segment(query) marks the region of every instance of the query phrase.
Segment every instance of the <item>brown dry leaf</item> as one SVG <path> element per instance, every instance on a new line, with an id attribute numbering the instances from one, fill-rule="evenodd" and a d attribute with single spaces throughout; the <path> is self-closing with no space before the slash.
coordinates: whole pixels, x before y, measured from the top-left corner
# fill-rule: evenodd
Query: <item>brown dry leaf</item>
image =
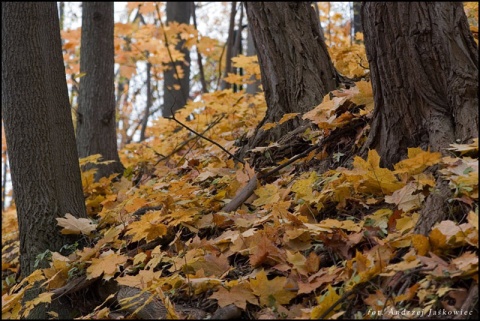
<path id="1" fill-rule="evenodd" d="M 64 227 L 61 231 L 62 234 L 79 234 L 90 235 L 95 229 L 96 231 L 97 224 L 94 224 L 90 219 L 84 218 L 76 218 L 71 213 L 67 213 L 64 218 L 56 218 L 59 226 Z"/>
<path id="2" fill-rule="evenodd" d="M 449 291 L 447 296 L 441 301 L 442 307 L 448 311 L 451 311 L 460 310 L 465 300 L 468 296 L 468 292 L 466 288 L 462 288 L 460 289 L 456 289 Z M 450 300 L 453 299 L 453 302 Z"/>
<path id="3" fill-rule="evenodd" d="M 429 252 L 430 257 L 424 256 L 418 256 L 418 258 L 425 266 L 425 270 L 430 270 L 424 273 L 430 274 L 436 277 L 449 277 L 452 273 L 457 271 L 457 270 L 454 264 L 450 264 L 445 261 L 433 253 Z"/>
<path id="4" fill-rule="evenodd" d="M 258 299 L 253 293 L 249 283 L 244 282 L 239 284 L 235 285 L 231 288 L 229 290 L 221 286 L 218 291 L 212 294 L 209 298 L 217 300 L 219 306 L 222 307 L 233 304 L 243 310 L 246 310 L 247 301 L 248 302 L 255 305 L 258 305 Z"/>
<path id="5" fill-rule="evenodd" d="M 249 240 L 250 244 L 250 264 L 254 267 L 260 266 L 262 264 L 267 264 L 273 265 L 277 263 L 281 263 L 285 262 L 285 255 L 284 251 L 278 248 L 276 244 L 269 239 L 267 235 L 265 235 L 262 231 L 257 233 Z"/>
<path id="6" fill-rule="evenodd" d="M 372 308 L 371 310 L 374 311 L 381 311 L 384 307 L 387 297 L 383 294 L 382 290 L 376 290 L 375 293 L 370 294 L 368 297 L 363 300 L 366 304 Z"/>
<path id="7" fill-rule="evenodd" d="M 408 212 L 412 210 L 420 208 L 421 205 L 425 197 L 422 193 L 414 194 L 418 189 L 418 184 L 414 182 L 410 182 L 402 188 L 396 191 L 390 196 L 385 196 L 385 203 L 396 204 L 398 208 L 404 212 Z"/>
<path id="8" fill-rule="evenodd" d="M 203 269 L 205 276 L 217 276 L 219 277 L 231 269 L 228 259 L 224 254 L 217 255 L 209 253 L 206 253 L 203 257 L 196 261 L 191 263 L 190 266 L 196 271 Z"/>
<path id="9" fill-rule="evenodd" d="M 469 251 L 464 253 L 460 256 L 452 260 L 451 263 L 455 265 L 458 270 L 458 271 L 453 273 L 452 275 L 457 276 L 466 276 L 479 273 L 478 272 L 478 254 Z"/>
<path id="10" fill-rule="evenodd" d="M 287 304 L 297 295 L 296 291 L 291 291 L 284 289 L 288 281 L 286 277 L 276 277 L 269 281 L 265 272 L 263 269 L 257 274 L 255 279 L 250 279 L 249 282 L 254 294 L 259 297 L 261 306 L 271 307 L 283 304 Z"/>
<path id="11" fill-rule="evenodd" d="M 298 294 L 307 294 L 313 291 L 319 287 L 324 284 L 329 284 L 337 278 L 339 273 L 343 270 L 343 268 L 339 268 L 331 272 L 329 269 L 324 268 L 308 278 L 308 282 L 304 282 L 299 279 L 298 285 L 299 291 L 298 289 Z"/>
<path id="12" fill-rule="evenodd" d="M 404 294 L 399 295 L 395 297 L 395 302 L 408 301 L 412 300 L 415 297 L 420 285 L 421 284 L 417 283 L 410 287 L 406 290 Z"/>

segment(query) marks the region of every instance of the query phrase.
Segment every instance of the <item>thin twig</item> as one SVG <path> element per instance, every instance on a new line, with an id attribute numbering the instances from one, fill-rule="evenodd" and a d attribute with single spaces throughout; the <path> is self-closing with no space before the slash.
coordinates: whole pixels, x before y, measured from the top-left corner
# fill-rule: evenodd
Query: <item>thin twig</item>
<path id="1" fill-rule="evenodd" d="M 156 162 L 154 166 L 158 165 L 158 163 L 172 156 L 172 155 L 176 153 L 191 141 L 191 140 L 200 138 L 197 135 L 186 140 L 176 148 L 170 153 L 168 155 L 164 156 Z M 213 127 L 220 122 L 220 120 L 224 118 L 226 114 L 222 114 L 221 116 L 208 125 L 208 127 L 201 133 L 202 135 L 204 134 Z"/>
<path id="2" fill-rule="evenodd" d="M 216 142 L 206 137 L 192 129 L 175 118 L 174 114 L 172 114 L 172 116 L 168 118 L 173 120 L 182 126 L 196 135 L 206 140 L 220 148 L 222 150 L 230 156 L 230 157 L 243 164 L 245 164 L 245 162 L 243 160 L 239 159 L 234 155 L 227 150 L 222 146 Z"/>

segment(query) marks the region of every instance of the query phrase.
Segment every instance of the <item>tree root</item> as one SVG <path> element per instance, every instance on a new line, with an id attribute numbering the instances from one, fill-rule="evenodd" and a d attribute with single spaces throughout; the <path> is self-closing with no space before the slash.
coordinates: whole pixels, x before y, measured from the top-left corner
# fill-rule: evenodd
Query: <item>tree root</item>
<path id="1" fill-rule="evenodd" d="M 415 233 L 418 234 L 427 235 L 431 229 L 434 225 L 442 220 L 446 217 L 447 209 L 447 201 L 451 194 L 451 191 L 448 185 L 448 181 L 439 178 L 437 182 L 433 192 L 428 196 L 424 207 L 421 212 L 421 220 L 419 220 L 415 229 Z"/>

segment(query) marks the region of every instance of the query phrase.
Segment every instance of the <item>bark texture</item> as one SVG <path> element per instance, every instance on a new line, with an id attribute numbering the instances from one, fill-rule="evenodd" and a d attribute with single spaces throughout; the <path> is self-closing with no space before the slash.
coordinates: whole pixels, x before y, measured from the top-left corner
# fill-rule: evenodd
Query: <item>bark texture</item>
<path id="1" fill-rule="evenodd" d="M 164 117 L 170 117 L 177 110 L 185 106 L 189 97 L 190 87 L 190 63 L 191 61 L 189 49 L 184 47 L 185 40 L 181 40 L 176 44 L 175 49 L 181 52 L 184 56 L 184 61 L 182 62 L 177 61 L 169 64 L 169 69 L 164 71 L 164 107 L 162 113 Z M 179 23 L 189 24 L 193 6 L 192 2 L 179 2 L 167 1 L 166 7 L 167 23 L 175 21 Z M 177 74 L 174 70 L 179 67 L 183 70 L 183 76 L 181 79 L 177 79 Z M 174 88 L 178 86 L 180 88 Z"/>
<path id="2" fill-rule="evenodd" d="M 55 219 L 69 213 L 77 217 L 86 217 L 86 214 L 74 134 L 62 55 L 58 15 L 55 3 L 38 3 L 4 2 L 2 8 L 2 116 L 4 120 L 13 187 L 15 192 L 20 234 L 20 248 L 22 275 L 28 275 L 33 271 L 36 255 L 47 250 L 57 251 L 70 240 L 60 233 Z"/>
<path id="3" fill-rule="evenodd" d="M 337 74 L 329 56 L 326 45 L 322 39 L 317 16 L 313 7 L 307 2 L 245 2 L 249 28 L 257 51 L 262 77 L 262 83 L 268 108 L 265 118 L 261 121 L 254 134 L 238 153 L 242 157 L 248 149 L 267 144 L 271 141 L 275 141 L 285 133 L 299 126 L 299 122 L 295 120 L 288 121 L 282 125 L 266 132 L 260 129 L 264 123 L 277 121 L 286 113 L 301 113 L 311 110 L 323 100 L 324 95 L 336 88 L 338 82 Z"/>
<path id="4" fill-rule="evenodd" d="M 60 29 L 56 2 L 2 2 L 2 114 L 7 142 L 9 161 L 19 224 L 20 254 L 21 276 L 28 276 L 33 270 L 47 265 L 45 260 L 35 267 L 36 256 L 48 250 L 59 251 L 63 245 L 73 243 L 73 238 L 60 234 L 56 219 L 70 212 L 73 216 L 85 218 L 86 214 L 72 120 L 65 75 L 61 45 Z M 45 304 L 40 304 L 32 310 L 28 318 L 35 319 L 47 319 L 46 311 L 53 310 L 59 314 L 59 318 L 72 318 L 72 310 L 65 298 L 52 301 L 48 308 Z M 35 298 L 42 290 L 39 284 L 25 293 L 24 301 Z"/>
<path id="5" fill-rule="evenodd" d="M 95 179 L 108 176 L 114 173 L 122 173 L 124 168 L 119 159 L 117 147 L 115 112 L 114 79 L 114 39 L 113 2 L 83 2 L 82 19 L 82 28 L 80 58 L 80 71 L 86 75 L 80 79 L 78 115 L 77 120 L 77 143 L 78 153 L 80 158 L 96 154 L 101 154 L 104 160 L 114 160 L 111 164 L 97 166 L 98 170 Z"/>
<path id="6" fill-rule="evenodd" d="M 362 6 L 362 19 L 367 56 L 370 65 L 375 107 L 370 133 L 362 152 L 366 155 L 367 149 L 376 149 L 381 157 L 383 166 L 391 166 L 406 156 L 408 147 L 420 147 L 434 151 L 441 151 L 450 144 L 455 142 L 464 143 L 478 136 L 478 49 L 471 34 L 462 3 L 442 2 L 364 2 Z"/>

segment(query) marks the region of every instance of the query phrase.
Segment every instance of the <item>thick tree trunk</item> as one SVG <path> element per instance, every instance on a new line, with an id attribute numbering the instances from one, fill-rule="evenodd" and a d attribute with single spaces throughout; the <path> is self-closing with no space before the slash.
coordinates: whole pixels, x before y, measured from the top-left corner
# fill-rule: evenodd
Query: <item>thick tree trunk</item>
<path id="1" fill-rule="evenodd" d="M 79 157 L 84 157 L 96 154 L 101 154 L 104 160 L 114 160 L 111 164 L 97 166 L 98 170 L 95 179 L 108 176 L 114 173 L 122 173 L 124 168 L 119 159 L 117 147 L 115 112 L 114 79 L 114 54 L 113 35 L 114 31 L 113 10 L 113 2 L 83 2 L 81 46 L 80 55 L 80 71 L 86 75 L 80 79 L 80 87 L 77 126 L 77 145 Z"/>
<path id="2" fill-rule="evenodd" d="M 184 47 L 185 40 L 180 40 L 174 48 L 184 54 L 184 62 L 175 62 L 169 64 L 170 68 L 164 72 L 164 107 L 162 113 L 164 117 L 169 117 L 179 109 L 185 106 L 189 97 L 190 87 L 190 63 L 191 61 L 189 49 Z M 175 21 L 179 23 L 189 24 L 192 11 L 192 2 L 177 2 L 167 1 L 166 7 L 167 23 Z M 183 71 L 183 78 L 177 80 L 177 74 L 175 70 L 179 65 Z M 180 88 L 174 88 L 178 86 Z"/>
<path id="3" fill-rule="evenodd" d="M 84 201 L 69 102 L 68 98 L 60 39 L 60 33 L 56 3 L 33 3 L 7 2 L 2 4 L 2 107 L 13 186 L 15 192 L 20 234 L 20 247 L 22 274 L 27 275 L 33 271 L 36 255 L 48 249 L 57 251 L 70 240 L 58 232 L 56 218 L 69 213 L 77 217 L 86 217 Z"/>
<path id="4" fill-rule="evenodd" d="M 327 93 L 336 88 L 338 82 L 337 74 L 329 56 L 326 46 L 322 39 L 318 21 L 314 8 L 307 2 L 245 2 L 249 28 L 257 51 L 262 77 L 262 83 L 268 108 L 265 117 L 258 126 L 255 133 L 237 154 L 242 158 L 247 150 L 277 140 L 287 132 L 299 126 L 299 121 L 294 119 L 266 132 L 259 128 L 265 123 L 278 121 L 285 113 L 302 113 L 310 110 L 319 104 Z"/>
<path id="5" fill-rule="evenodd" d="M 370 65 L 375 107 L 370 134 L 363 150 L 376 149 L 381 157 L 382 166 L 390 166 L 406 156 L 408 147 L 420 147 L 434 151 L 441 151 L 450 144 L 455 142 L 464 143 L 478 135 L 478 50 L 470 31 L 462 3 L 442 2 L 365 2 L 362 7 L 362 18 L 367 55 Z"/>
<path id="6" fill-rule="evenodd" d="M 45 267 L 47 263 L 41 261 L 39 266 L 35 267 L 36 256 L 48 250 L 59 251 L 62 246 L 73 242 L 72 238 L 60 234 L 56 219 L 70 213 L 77 217 L 86 217 L 86 213 L 68 95 L 62 54 L 58 14 L 56 2 L 2 2 L 2 115 L 4 122 L 13 187 L 15 194 L 19 227 L 21 275 L 26 277 L 37 268 Z M 49 308 L 58 311 L 61 319 L 69 316 L 68 307 L 58 301 L 53 301 Z M 41 305 L 29 314 L 29 318 L 47 319 L 45 305 Z M 25 298 L 33 298 L 38 288 L 29 292 Z"/>

